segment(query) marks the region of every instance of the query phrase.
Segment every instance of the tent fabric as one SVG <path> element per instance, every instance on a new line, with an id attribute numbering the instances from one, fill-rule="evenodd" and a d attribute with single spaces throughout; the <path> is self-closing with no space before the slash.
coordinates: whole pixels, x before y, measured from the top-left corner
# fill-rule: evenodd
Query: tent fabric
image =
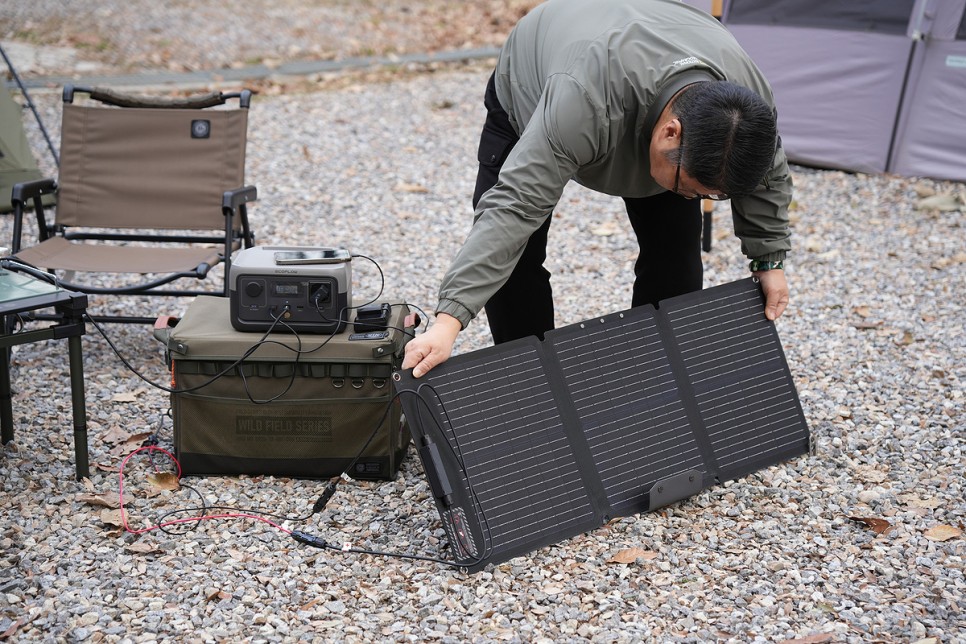
<path id="1" fill-rule="evenodd" d="M 846 3 L 839 0 L 812 0 L 806 3 L 799 0 L 770 0 L 766 2 L 758 0 L 732 0 L 727 20 L 729 24 L 777 24 L 793 27 L 803 27 L 898 34 L 906 34 L 914 0 L 850 0 Z"/>
<path id="2" fill-rule="evenodd" d="M 966 0 L 860 0 L 844 3 L 831 0 L 726 0 L 722 20 L 770 81 L 775 94 L 783 145 L 790 161 L 810 166 L 867 172 L 882 172 L 963 181 L 966 175 L 966 110 L 961 109 L 966 103 Z"/>
<path id="3" fill-rule="evenodd" d="M 902 35 L 793 27 L 728 24 L 729 29 L 762 69 L 774 89 L 783 145 L 789 160 L 800 164 L 866 172 L 881 172 L 886 169 L 892 132 L 901 100 L 902 81 L 909 58 L 908 38 Z"/>
<path id="4" fill-rule="evenodd" d="M 23 128 L 22 109 L 13 98 L 12 94 L 4 88 L 0 88 L 0 213 L 7 213 L 12 211 L 10 196 L 13 186 L 18 183 L 43 178 L 31 150 Z"/>
<path id="5" fill-rule="evenodd" d="M 888 169 L 900 175 L 917 175 L 950 180 L 966 180 L 966 69 L 966 0 L 938 4 L 932 12 L 926 12 L 930 22 L 923 27 L 928 37 L 915 49 L 911 64 L 909 79 L 895 137 L 894 150 Z"/>

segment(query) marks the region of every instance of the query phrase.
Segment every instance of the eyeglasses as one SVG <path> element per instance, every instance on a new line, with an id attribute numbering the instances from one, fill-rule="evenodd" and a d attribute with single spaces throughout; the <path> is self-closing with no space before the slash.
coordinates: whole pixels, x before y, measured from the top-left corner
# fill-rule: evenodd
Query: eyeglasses
<path id="1" fill-rule="evenodd" d="M 697 198 L 715 201 L 721 201 L 730 199 L 730 196 L 724 193 L 716 194 L 712 195 L 697 193 L 690 195 L 686 195 L 678 192 L 681 167 L 681 160 L 679 154 L 676 170 L 674 186 L 673 192 L 687 199 L 695 199 Z M 681 126 L 681 135 L 683 138 L 683 123 Z"/>
<path id="2" fill-rule="evenodd" d="M 677 164 L 674 186 L 673 192 L 687 199 L 705 199 L 715 201 L 721 201 L 730 199 L 729 195 L 724 193 L 714 194 L 709 194 L 695 193 L 690 195 L 686 195 L 678 191 L 681 166 L 680 159 Z"/>

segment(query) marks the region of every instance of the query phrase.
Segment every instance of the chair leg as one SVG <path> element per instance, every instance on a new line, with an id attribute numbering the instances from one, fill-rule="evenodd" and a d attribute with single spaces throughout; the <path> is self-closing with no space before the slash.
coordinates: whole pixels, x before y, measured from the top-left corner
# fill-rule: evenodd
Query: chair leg
<path id="1" fill-rule="evenodd" d="M 73 427 L 77 481 L 89 476 L 89 466 L 87 422 L 81 336 L 73 336 L 68 339 L 72 406 Z"/>
<path id="2" fill-rule="evenodd" d="M 703 217 L 702 236 L 702 250 L 705 252 L 710 252 L 712 248 L 712 238 L 713 216 L 714 202 L 710 200 L 702 200 Z"/>

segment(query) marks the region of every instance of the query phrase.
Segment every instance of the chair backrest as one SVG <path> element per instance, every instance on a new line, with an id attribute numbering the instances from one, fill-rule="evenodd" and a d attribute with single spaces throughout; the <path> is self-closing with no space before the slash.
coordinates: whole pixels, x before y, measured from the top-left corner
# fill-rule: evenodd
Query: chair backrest
<path id="1" fill-rule="evenodd" d="M 244 186 L 248 109 L 203 109 L 132 107 L 106 107 L 65 102 L 63 113 L 57 223 L 66 226 L 210 230 L 224 230 L 225 222 L 221 207 L 223 192 Z"/>

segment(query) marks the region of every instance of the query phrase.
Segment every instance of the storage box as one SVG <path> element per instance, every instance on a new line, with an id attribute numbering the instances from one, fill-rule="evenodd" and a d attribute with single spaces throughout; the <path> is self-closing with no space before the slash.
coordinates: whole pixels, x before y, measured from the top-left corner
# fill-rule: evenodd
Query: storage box
<path id="1" fill-rule="evenodd" d="M 394 479 L 411 439 L 409 431 L 389 379 L 398 367 L 416 322 L 405 305 L 394 305 L 387 329 L 382 333 L 355 333 L 352 323 L 339 335 L 241 332 L 232 329 L 228 298 L 198 296 L 177 324 L 159 335 L 166 343 L 176 393 L 172 394 L 175 450 L 184 475 L 269 475 L 314 478 L 337 476 L 352 463 L 349 475 L 356 478 Z"/>

